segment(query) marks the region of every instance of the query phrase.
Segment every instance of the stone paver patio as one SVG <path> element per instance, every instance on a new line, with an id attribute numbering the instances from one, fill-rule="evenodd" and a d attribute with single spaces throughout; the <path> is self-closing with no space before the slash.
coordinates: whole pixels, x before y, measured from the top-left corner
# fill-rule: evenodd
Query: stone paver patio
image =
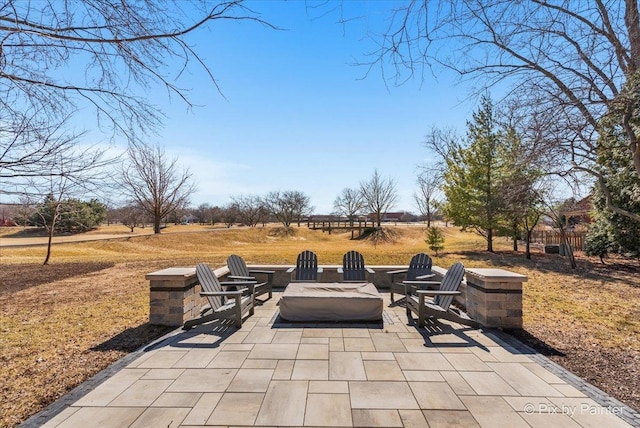
<path id="1" fill-rule="evenodd" d="M 434 323 L 420 330 L 408 323 L 404 307 L 390 304 L 385 293 L 384 324 L 287 324 L 278 317 L 277 304 L 281 293 L 274 293 L 274 297 L 258 307 L 240 330 L 217 322 L 172 335 L 151 347 L 103 382 L 79 398 L 77 392 L 67 407 L 53 417 L 50 409 L 26 422 L 36 426 L 45 421 L 46 427 L 186 427 L 190 426 L 421 427 L 627 427 L 640 422 L 637 413 L 615 401 L 603 406 L 544 365 L 544 359 L 497 331 L 482 331 L 451 324 Z M 597 399 L 600 392 L 586 383 L 584 389 Z"/>

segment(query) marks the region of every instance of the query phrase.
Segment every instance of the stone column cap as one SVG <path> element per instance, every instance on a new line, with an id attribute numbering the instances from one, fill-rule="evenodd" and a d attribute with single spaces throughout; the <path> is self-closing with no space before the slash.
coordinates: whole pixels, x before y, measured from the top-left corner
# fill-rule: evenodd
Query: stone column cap
<path id="1" fill-rule="evenodd" d="M 466 271 L 467 275 L 475 276 L 481 279 L 486 282 L 526 282 L 528 278 L 527 276 L 501 269 L 493 268 L 467 268 Z"/>
<path id="2" fill-rule="evenodd" d="M 195 267 L 171 267 L 173 268 L 168 268 L 158 271 L 146 274 L 145 278 L 148 280 L 174 280 L 179 277 L 189 278 L 195 276 L 196 272 Z"/>

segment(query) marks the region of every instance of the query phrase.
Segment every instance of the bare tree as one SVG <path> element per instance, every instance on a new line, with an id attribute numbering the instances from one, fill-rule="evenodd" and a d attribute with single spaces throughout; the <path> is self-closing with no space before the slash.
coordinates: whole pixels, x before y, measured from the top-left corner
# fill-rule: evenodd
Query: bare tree
<path id="1" fill-rule="evenodd" d="M 342 190 L 341 194 L 336 197 L 333 204 L 334 209 L 337 214 L 346 216 L 348 218 L 351 229 L 351 239 L 354 239 L 354 221 L 358 214 L 360 214 L 365 205 L 365 202 L 360 191 L 356 189 L 346 188 Z"/>
<path id="2" fill-rule="evenodd" d="M 439 191 L 439 187 L 442 183 L 442 178 L 440 173 L 434 170 L 424 169 L 418 177 L 417 181 L 418 187 L 417 191 L 413 194 L 415 203 L 421 215 L 425 217 L 427 222 L 427 227 L 431 226 L 432 217 L 436 209 L 437 200 L 436 198 Z"/>
<path id="3" fill-rule="evenodd" d="M 383 214 L 394 207 L 399 197 L 397 191 L 395 180 L 391 178 L 383 179 L 376 169 L 369 181 L 361 182 L 360 187 L 360 191 L 365 202 L 365 206 L 375 217 L 378 227 L 382 226 L 381 225 Z"/>
<path id="4" fill-rule="evenodd" d="M 221 216 L 221 208 L 216 206 L 212 206 L 208 203 L 203 203 L 198 206 L 193 212 L 198 217 L 200 224 L 205 225 L 203 224 L 215 225 L 216 222 L 220 220 Z"/>
<path id="5" fill-rule="evenodd" d="M 275 191 L 268 193 L 264 199 L 264 205 L 269 212 L 287 229 L 289 229 L 294 220 L 298 220 L 305 216 L 309 215 L 314 209 L 310 204 L 310 198 L 300 191 Z"/>
<path id="6" fill-rule="evenodd" d="M 144 213 L 139 205 L 132 203 L 127 205 L 120 208 L 119 213 L 121 217 L 120 220 L 122 224 L 130 228 L 131 233 L 134 233 L 134 228 L 140 225 L 140 223 L 144 221 Z"/>
<path id="7" fill-rule="evenodd" d="M 439 128 L 434 126 L 428 132 L 423 142 L 424 147 L 430 152 L 430 164 L 419 165 L 422 172 L 441 179 L 446 167 L 446 160 L 450 158 L 452 154 L 460 147 L 462 139 L 453 128 Z"/>
<path id="8" fill-rule="evenodd" d="M 211 223 L 210 216 L 211 208 L 210 204 L 206 203 L 201 203 L 197 208 L 193 210 L 193 214 L 197 217 L 200 224 L 203 225 L 208 223 L 210 224 Z"/>
<path id="9" fill-rule="evenodd" d="M 17 223 L 25 228 L 29 225 L 29 219 L 34 213 L 36 208 L 34 202 L 29 195 L 22 195 L 19 200 L 20 200 L 19 204 L 16 204 L 16 209 L 15 213 L 16 217 L 15 219 Z"/>
<path id="10" fill-rule="evenodd" d="M 221 213 L 222 222 L 223 221 L 227 228 L 231 228 L 238 220 L 239 217 L 237 205 L 234 203 L 230 203 L 222 208 Z"/>
<path id="11" fill-rule="evenodd" d="M 214 206 L 209 209 L 208 219 L 209 218 L 211 226 L 215 225 L 215 223 L 221 221 L 222 219 L 222 215 L 223 209 L 218 206 Z"/>
<path id="12" fill-rule="evenodd" d="M 128 159 L 123 166 L 121 174 L 125 193 L 129 200 L 135 201 L 153 220 L 155 234 L 160 233 L 162 219 L 173 212 L 188 205 L 189 199 L 196 189 L 192 180 L 192 176 L 188 169 L 179 170 L 178 158 L 168 159 L 162 147 L 131 142 L 128 151 Z"/>
<path id="13" fill-rule="evenodd" d="M 242 195 L 231 198 L 237 208 L 240 222 L 251 227 L 254 227 L 261 221 L 265 214 L 265 209 L 263 200 L 259 196 L 253 195 Z"/>
<path id="14" fill-rule="evenodd" d="M 439 68 L 453 70 L 464 80 L 480 78 L 480 91 L 498 84 L 511 85 L 511 95 L 529 101 L 530 112 L 551 111 L 558 126 L 550 129 L 546 137 L 556 142 L 556 156 L 564 160 L 563 169 L 555 172 L 564 175 L 572 171 L 585 172 L 593 177 L 605 195 L 607 207 L 616 213 L 640 221 L 640 214 L 623 210 L 614 204 L 605 177 L 596 165 L 600 121 L 607 113 L 616 112 L 622 119 L 620 130 L 624 135 L 627 153 L 640 176 L 640 141 L 633 123 L 637 114 L 638 85 L 633 81 L 640 71 L 640 17 L 638 0 L 537 0 L 516 2 L 499 0 L 408 1 L 393 11 L 389 26 L 367 66 L 382 66 L 384 77 L 399 83 Z"/>

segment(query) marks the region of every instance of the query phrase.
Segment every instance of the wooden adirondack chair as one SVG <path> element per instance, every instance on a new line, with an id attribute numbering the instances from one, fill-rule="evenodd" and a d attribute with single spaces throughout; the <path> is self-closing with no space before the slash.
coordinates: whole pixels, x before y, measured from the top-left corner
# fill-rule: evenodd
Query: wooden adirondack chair
<path id="1" fill-rule="evenodd" d="M 196 274 L 199 282 L 202 288 L 200 295 L 206 297 L 210 306 L 205 306 L 201 311 L 200 317 L 185 322 L 183 329 L 187 330 L 197 325 L 218 319 L 231 319 L 235 321 L 235 325 L 240 329 L 242 325 L 242 318 L 247 312 L 252 316 L 254 312 L 254 281 L 244 281 L 220 282 L 214 273 L 206 263 L 201 263 L 196 266 Z M 239 288 L 233 291 L 223 291 L 221 287 L 229 287 L 231 286 Z"/>
<path id="2" fill-rule="evenodd" d="M 451 306 L 454 296 L 460 294 L 459 288 L 465 272 L 463 264 L 458 262 L 451 266 L 444 276 L 442 282 L 428 281 L 404 281 L 405 286 L 406 306 L 407 316 L 411 319 L 413 313 L 417 314 L 418 320 L 418 327 L 424 326 L 426 318 L 446 319 L 458 323 L 476 328 L 479 326 L 477 322 L 469 318 L 467 314 Z M 419 289 L 425 287 L 432 287 L 439 286 L 438 289 L 431 290 Z M 434 297 L 430 300 L 428 296 Z"/>
<path id="3" fill-rule="evenodd" d="M 255 293 L 256 297 L 263 294 L 268 293 L 268 297 L 272 299 L 272 282 L 275 271 L 261 270 L 249 270 L 243 258 L 237 255 L 233 254 L 227 258 L 227 265 L 230 271 L 229 279 L 243 281 L 255 281 Z M 266 275 L 266 281 L 258 282 L 255 276 L 257 274 Z"/>
<path id="4" fill-rule="evenodd" d="M 338 269 L 338 273 L 342 275 L 342 282 L 371 282 L 370 279 L 375 272 L 371 269 L 365 266 L 363 256 L 358 252 L 353 250 L 346 253 L 343 257 L 343 267 Z"/>
<path id="5" fill-rule="evenodd" d="M 297 255 L 296 267 L 289 268 L 286 272 L 291 274 L 291 282 L 317 282 L 321 273 L 323 272 L 323 268 L 318 266 L 317 255 L 311 251 L 306 250 Z"/>
<path id="6" fill-rule="evenodd" d="M 404 269 L 386 272 L 390 277 L 391 286 L 390 287 L 390 298 L 392 303 L 394 300 L 394 292 L 404 295 L 405 293 L 405 285 L 397 277 L 404 274 L 403 279 L 411 281 L 418 280 L 426 280 L 435 276 L 431 271 L 432 267 L 432 259 L 427 254 L 419 253 L 412 257 L 408 269 Z"/>

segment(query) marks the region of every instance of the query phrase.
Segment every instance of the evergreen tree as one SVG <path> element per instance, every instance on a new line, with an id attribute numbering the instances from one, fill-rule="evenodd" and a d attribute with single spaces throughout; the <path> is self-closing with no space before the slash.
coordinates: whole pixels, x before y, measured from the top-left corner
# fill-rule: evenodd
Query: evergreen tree
<path id="1" fill-rule="evenodd" d="M 427 237 L 425 241 L 430 249 L 435 252 L 436 257 L 439 251 L 444 249 L 444 237 L 441 231 L 438 227 L 428 227 L 427 232 Z"/>
<path id="2" fill-rule="evenodd" d="M 610 223 L 607 219 L 598 212 L 594 212 L 594 222 L 590 225 L 588 234 L 585 239 L 585 254 L 593 256 L 598 256 L 604 265 L 604 259 L 609 252 L 615 251 L 615 243 L 614 232 Z"/>
<path id="3" fill-rule="evenodd" d="M 75 233 L 87 231 L 98 227 L 106 218 L 106 206 L 102 203 L 94 199 L 88 202 L 81 201 L 77 199 L 66 199 L 58 202 L 52 195 L 48 195 L 45 200 L 31 217 L 31 224 L 39 227 L 50 228 L 57 232 Z"/>
<path id="4" fill-rule="evenodd" d="M 594 222 L 590 229 L 586 244 L 587 254 L 603 257 L 609 252 L 615 252 L 634 257 L 640 257 L 640 223 L 631 219 L 620 212 L 610 209 L 611 205 L 632 213 L 640 214 L 640 178 L 636 173 L 633 161 L 628 155 L 628 148 L 629 144 L 623 129 L 623 124 L 633 128 L 635 133 L 640 133 L 640 95 L 638 82 L 630 81 L 629 85 L 630 89 L 625 92 L 627 96 L 634 95 L 637 100 L 632 110 L 626 111 L 613 110 L 603 121 L 599 139 L 597 158 L 600 175 L 599 179 L 605 181 L 605 186 L 595 186 L 593 194 Z M 602 188 L 609 189 L 609 196 L 603 193 Z M 607 204 L 607 198 L 611 198 L 611 204 Z"/>
<path id="5" fill-rule="evenodd" d="M 498 129 L 493 110 L 493 104 L 489 96 L 482 96 L 480 108 L 473 114 L 473 120 L 467 123 L 468 130 L 467 135 L 468 147 L 457 147 L 452 151 L 452 155 L 446 162 L 446 168 L 443 189 L 447 199 L 445 207 L 445 216 L 464 229 L 471 228 L 480 233 L 487 241 L 487 251 L 493 252 L 493 240 L 494 234 L 500 223 L 499 214 L 502 202 L 500 191 L 502 176 L 504 172 L 498 149 L 502 136 Z"/>

